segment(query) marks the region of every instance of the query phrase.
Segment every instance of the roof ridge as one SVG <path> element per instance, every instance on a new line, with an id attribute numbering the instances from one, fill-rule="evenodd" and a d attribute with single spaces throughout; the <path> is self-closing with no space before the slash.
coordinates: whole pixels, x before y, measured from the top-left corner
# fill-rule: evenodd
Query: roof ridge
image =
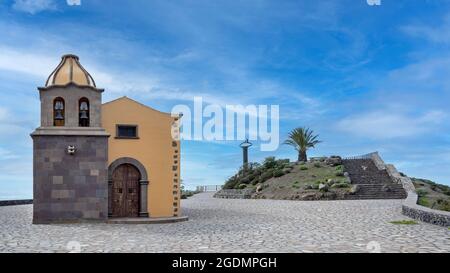
<path id="1" fill-rule="evenodd" d="M 123 96 L 112 100 L 108 102 L 103 103 L 102 105 L 104 105 L 116 102 L 123 99 L 126 99 L 135 103 L 143 107 L 161 114 L 168 115 L 172 116 L 172 113 L 168 112 L 164 112 L 156 109 L 150 106 L 144 104 L 138 101 L 127 96 Z"/>

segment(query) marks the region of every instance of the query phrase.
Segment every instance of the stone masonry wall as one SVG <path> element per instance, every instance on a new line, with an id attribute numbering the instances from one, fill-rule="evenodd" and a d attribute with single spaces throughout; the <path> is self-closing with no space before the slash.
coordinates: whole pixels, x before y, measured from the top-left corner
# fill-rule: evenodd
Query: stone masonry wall
<path id="1" fill-rule="evenodd" d="M 255 191 L 252 189 L 223 189 L 214 194 L 215 199 L 216 198 L 220 198 L 239 199 L 249 199 L 251 198 L 251 194 Z"/>
<path id="2" fill-rule="evenodd" d="M 415 187 L 410 178 L 406 176 L 402 176 L 397 170 L 394 165 L 390 164 L 385 164 L 384 162 L 378 154 L 379 153 L 373 153 L 371 157 L 374 161 L 379 169 L 385 169 L 394 181 L 401 184 L 407 193 L 407 197 L 402 205 L 402 214 L 414 219 L 425 222 L 437 225 L 446 226 L 446 227 L 450 226 L 450 212 L 441 211 L 428 208 L 417 204 L 418 196 L 416 192 Z"/>
<path id="3" fill-rule="evenodd" d="M 33 223 L 69 222 L 83 220 L 106 220 L 108 216 L 107 152 L 107 137 L 103 136 L 35 136 L 33 138 L 34 145 L 33 149 L 34 155 L 34 204 Z M 75 146 L 76 150 L 75 155 L 69 155 L 66 147 L 70 145 Z"/>
<path id="4" fill-rule="evenodd" d="M 71 85 L 67 87 L 56 87 L 46 90 L 40 91 L 41 109 L 41 127 L 53 127 L 53 102 L 56 97 L 63 97 L 65 104 L 65 127 L 79 127 L 79 101 L 82 97 L 89 99 L 90 121 L 90 127 L 101 127 L 101 92 L 88 88 L 83 88 Z"/>

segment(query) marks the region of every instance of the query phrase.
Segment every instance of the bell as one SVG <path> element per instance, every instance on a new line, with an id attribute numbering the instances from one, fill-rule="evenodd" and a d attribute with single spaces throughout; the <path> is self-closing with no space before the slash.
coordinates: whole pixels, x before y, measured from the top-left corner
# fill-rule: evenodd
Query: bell
<path id="1" fill-rule="evenodd" d="M 88 116 L 86 111 L 82 111 L 80 115 L 80 118 L 83 119 L 88 119 Z"/>
<path id="2" fill-rule="evenodd" d="M 59 120 L 63 120 L 64 118 L 61 111 L 56 111 L 55 119 Z"/>

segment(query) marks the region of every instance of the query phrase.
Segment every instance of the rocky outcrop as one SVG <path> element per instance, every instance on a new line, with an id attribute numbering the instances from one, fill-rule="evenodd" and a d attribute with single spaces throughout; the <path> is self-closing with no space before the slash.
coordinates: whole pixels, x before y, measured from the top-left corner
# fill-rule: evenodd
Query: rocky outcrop
<path id="1" fill-rule="evenodd" d="M 334 166 L 342 165 L 342 158 L 339 156 L 331 156 L 325 160 L 325 162 L 327 165 Z"/>

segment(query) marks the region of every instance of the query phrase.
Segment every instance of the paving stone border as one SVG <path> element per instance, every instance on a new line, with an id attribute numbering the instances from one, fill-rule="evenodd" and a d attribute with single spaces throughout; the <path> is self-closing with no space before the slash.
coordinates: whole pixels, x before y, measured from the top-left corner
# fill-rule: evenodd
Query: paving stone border
<path id="1" fill-rule="evenodd" d="M 33 204 L 33 199 L 27 199 L 23 200 L 8 200 L 0 201 L 0 206 L 9 206 L 24 205 Z"/>
<path id="2" fill-rule="evenodd" d="M 409 217 L 414 219 L 432 224 L 448 227 L 450 226 L 450 212 L 435 210 L 427 207 L 421 206 L 417 204 L 418 198 L 414 185 L 409 177 L 402 176 L 397 170 L 394 165 L 390 164 L 385 164 L 377 152 L 370 154 L 377 167 L 385 169 L 395 182 L 402 184 L 403 187 L 407 193 L 407 197 L 404 201 L 402 205 L 402 214 Z"/>

